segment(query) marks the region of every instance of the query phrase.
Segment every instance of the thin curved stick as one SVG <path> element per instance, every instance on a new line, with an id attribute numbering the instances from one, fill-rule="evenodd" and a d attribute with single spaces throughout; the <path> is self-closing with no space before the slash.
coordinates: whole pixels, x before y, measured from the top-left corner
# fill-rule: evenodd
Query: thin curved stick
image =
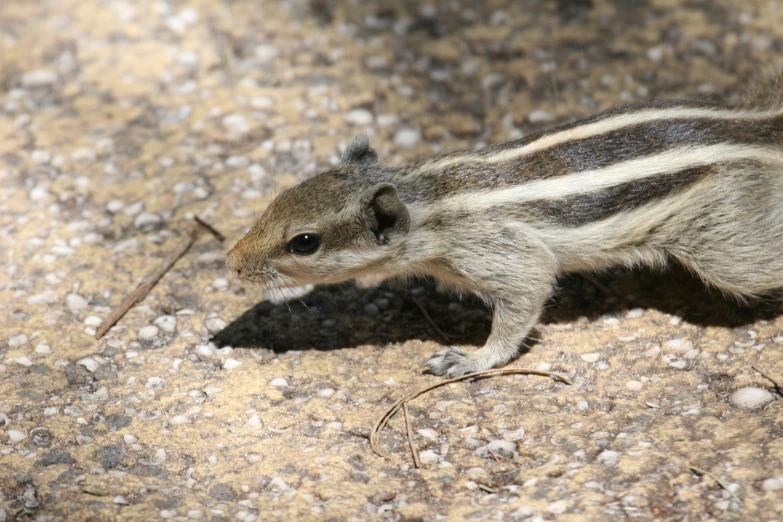
<path id="1" fill-rule="evenodd" d="M 565 376 L 549 372 L 529 369 L 511 368 L 500 368 L 471 373 L 456 378 L 448 379 L 411 393 L 396 402 L 375 424 L 370 433 L 369 440 L 371 450 L 378 456 L 388 459 L 389 457 L 381 451 L 379 439 L 381 432 L 395 414 L 405 405 L 412 400 L 434 389 L 453 383 L 475 378 L 481 378 L 494 376 L 520 374 L 527 375 L 535 375 L 549 377 L 569 385 L 573 383 Z"/>

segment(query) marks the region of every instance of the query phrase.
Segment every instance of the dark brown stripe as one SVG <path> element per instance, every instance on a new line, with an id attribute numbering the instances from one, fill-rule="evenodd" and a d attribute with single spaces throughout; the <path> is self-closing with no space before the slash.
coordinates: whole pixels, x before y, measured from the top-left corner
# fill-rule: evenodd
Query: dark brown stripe
<path id="1" fill-rule="evenodd" d="M 573 228 L 604 220 L 621 213 L 628 212 L 677 193 L 705 178 L 719 167 L 715 165 L 689 168 L 675 173 L 664 174 L 617 185 L 599 192 L 571 196 L 563 198 L 535 200 L 520 204 L 511 210 L 512 214 L 526 221 L 544 221 L 551 224 Z"/>
<path id="2" fill-rule="evenodd" d="M 728 144 L 783 145 L 783 117 L 761 120 L 727 120 L 717 119 L 661 120 L 639 124 L 579 140 L 572 140 L 507 162 L 494 164 L 464 163 L 448 167 L 439 172 L 425 173 L 418 176 L 406 177 L 403 170 L 399 179 L 402 184 L 411 184 L 407 191 L 408 200 L 433 199 L 485 189 L 498 189 L 518 185 L 527 181 L 564 176 L 588 170 L 604 168 L 625 161 L 661 153 L 677 147 L 700 145 Z M 523 146 L 527 140 L 490 147 L 493 153 Z M 486 149 L 476 154 L 484 157 Z M 577 124 L 591 123 L 592 119 Z"/>

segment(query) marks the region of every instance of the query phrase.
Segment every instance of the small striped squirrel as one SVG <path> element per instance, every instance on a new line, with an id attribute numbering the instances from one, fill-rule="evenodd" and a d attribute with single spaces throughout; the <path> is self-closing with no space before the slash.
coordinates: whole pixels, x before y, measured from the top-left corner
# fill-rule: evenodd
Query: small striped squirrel
<path id="1" fill-rule="evenodd" d="M 518 354 L 521 343 L 537 321 L 560 273 L 603 269 L 615 265 L 661 266 L 675 258 L 709 284 L 733 296 L 752 296 L 783 286 L 783 77 L 778 75 L 756 84 L 752 99 L 732 108 L 694 100 L 650 102 L 622 107 L 510 142 L 399 167 L 382 166 L 366 135 L 355 136 L 344 151 L 341 164 L 280 194 L 244 238 L 228 253 L 227 264 L 241 279 L 267 287 L 287 287 L 313 283 L 336 283 L 351 279 L 429 276 L 462 291 L 474 292 L 493 306 L 494 319 L 485 346 L 470 353 L 453 346 L 434 355 L 426 363 L 433 374 L 453 377 L 505 364 Z"/>

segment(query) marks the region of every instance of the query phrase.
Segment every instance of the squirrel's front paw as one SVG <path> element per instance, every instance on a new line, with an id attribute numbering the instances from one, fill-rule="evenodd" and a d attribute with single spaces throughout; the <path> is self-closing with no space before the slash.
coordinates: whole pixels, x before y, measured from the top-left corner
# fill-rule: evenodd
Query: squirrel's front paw
<path id="1" fill-rule="evenodd" d="M 453 378 L 478 371 L 482 369 L 471 357 L 470 353 L 456 347 L 450 347 L 450 348 L 439 352 L 428 359 L 425 364 L 433 374 Z"/>

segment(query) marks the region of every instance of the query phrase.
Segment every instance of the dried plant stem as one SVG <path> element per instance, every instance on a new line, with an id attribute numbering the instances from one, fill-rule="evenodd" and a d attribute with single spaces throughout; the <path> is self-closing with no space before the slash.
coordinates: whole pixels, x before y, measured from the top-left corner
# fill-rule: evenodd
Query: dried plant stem
<path id="1" fill-rule="evenodd" d="M 757 366 L 752 366 L 752 369 L 759 373 L 763 377 L 768 380 L 774 385 L 775 389 L 778 394 L 783 396 L 783 386 L 777 381 L 761 370 Z"/>
<path id="2" fill-rule="evenodd" d="M 226 237 L 220 232 L 216 229 L 210 224 L 206 222 L 201 218 L 197 215 L 194 215 L 193 218 L 200 226 L 204 228 L 214 236 L 217 240 L 221 242 L 221 243 L 225 241 Z"/>
<path id="3" fill-rule="evenodd" d="M 525 375 L 535 375 L 549 377 L 569 385 L 573 384 L 567 377 L 557 374 L 549 372 L 529 369 L 513 368 L 501 368 L 488 370 L 467 374 L 460 377 L 444 380 L 435 384 L 411 393 L 399 400 L 391 407 L 386 412 L 375 424 L 371 430 L 369 440 L 371 450 L 376 454 L 384 458 L 388 458 L 381 449 L 379 440 L 381 432 L 395 414 L 409 402 L 414 399 L 437 388 L 450 384 L 470 379 L 506 375 L 520 374 Z"/>
<path id="4" fill-rule="evenodd" d="M 724 481 L 712 473 L 708 471 L 698 468 L 694 466 L 688 466 L 691 471 L 698 475 L 705 475 L 711 478 L 722 488 L 729 492 L 733 499 L 737 501 L 740 505 L 742 502 L 738 496 L 730 489 L 728 484 Z"/>
<path id="5" fill-rule="evenodd" d="M 180 242 L 175 250 L 170 254 L 147 276 L 142 281 L 121 303 L 117 308 L 113 309 L 97 328 L 95 336 L 96 339 L 101 339 L 105 333 L 120 320 L 134 304 L 143 299 L 158 281 L 171 267 L 190 247 L 195 241 L 199 234 L 200 226 L 192 226 L 188 233 L 188 236 Z"/>
<path id="6" fill-rule="evenodd" d="M 403 405 L 403 410 L 406 428 L 406 432 L 408 441 L 411 451 L 414 462 L 415 468 L 420 468 L 421 466 L 417 451 L 414 445 L 413 440 L 411 426 L 409 419 L 408 405 L 405 402 Z"/>

